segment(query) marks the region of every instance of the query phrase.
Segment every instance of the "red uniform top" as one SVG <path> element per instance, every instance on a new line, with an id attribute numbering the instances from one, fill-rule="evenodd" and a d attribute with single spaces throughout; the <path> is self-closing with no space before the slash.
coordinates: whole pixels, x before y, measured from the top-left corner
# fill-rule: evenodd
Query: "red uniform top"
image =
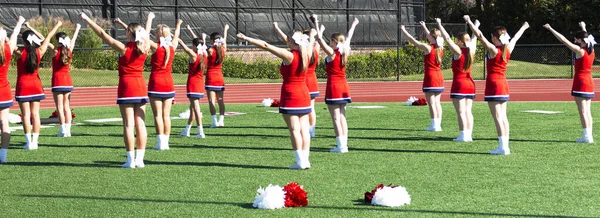
<path id="1" fill-rule="evenodd" d="M 309 61 L 309 64 L 308 69 L 306 75 L 306 81 L 308 88 L 308 89 L 311 94 L 311 96 L 318 96 L 319 91 L 318 86 L 318 82 L 316 74 L 316 69 L 318 65 L 319 59 L 319 54 L 318 52 L 315 48 L 313 51 L 313 60 L 315 61 L 311 65 Z"/>
<path id="2" fill-rule="evenodd" d="M 70 64 L 70 63 L 66 64 L 66 65 L 62 63 L 61 56 L 63 51 L 62 46 L 57 48 L 57 53 L 52 59 L 52 68 L 53 72 L 52 77 L 52 87 L 72 87 L 73 86 L 71 77 L 69 72 Z M 69 55 L 67 56 L 72 57 L 72 53 L 69 48 L 68 50 L 67 48 Z"/>
<path id="3" fill-rule="evenodd" d="M 334 52 L 335 52 L 335 56 L 334 60 L 326 60 L 326 66 L 327 78 L 326 91 L 325 102 L 331 104 L 337 104 L 350 103 L 351 100 L 348 83 L 347 83 L 345 71 L 346 71 L 346 66 L 342 66 L 343 57 L 337 48 Z"/>
<path id="4" fill-rule="evenodd" d="M 154 53 L 151 58 L 151 72 L 148 85 L 148 90 L 151 97 L 165 97 L 167 98 L 174 97 L 174 83 L 172 77 L 172 64 L 175 55 L 175 51 L 173 46 L 169 46 L 163 47 L 160 43 L 156 43 L 158 47 Z M 166 49 L 169 49 L 169 56 L 166 62 Z"/>
<path id="5" fill-rule="evenodd" d="M 145 80 L 143 76 L 144 68 L 144 63 L 147 56 L 146 54 L 138 52 L 136 42 L 128 42 L 126 45 L 126 50 L 125 54 L 119 57 L 118 66 L 119 75 L 118 96 L 118 102 L 122 100 L 138 99 L 147 99 L 147 89 L 145 84 Z"/>
<path id="6" fill-rule="evenodd" d="M 209 50 L 212 50 L 212 55 L 208 56 L 207 68 L 206 81 L 206 86 L 209 87 L 211 86 L 220 87 L 224 86 L 224 80 L 222 70 L 222 62 L 221 62 L 217 64 L 217 53 L 216 46 L 212 46 Z M 225 56 L 225 51 L 223 50 L 222 54 L 224 58 Z"/>
<path id="7" fill-rule="evenodd" d="M 423 87 L 424 91 L 443 91 L 444 85 L 444 79 L 441 70 L 441 63 L 442 62 L 438 63 L 437 58 L 437 51 L 434 45 L 432 43 L 430 53 L 424 55 L 424 76 Z M 444 55 L 442 53 L 440 56 Z"/>
<path id="8" fill-rule="evenodd" d="M 471 55 L 468 48 L 461 48 L 461 56 L 457 59 L 453 59 L 452 63 L 453 81 L 451 90 L 451 94 L 475 94 L 475 85 L 472 77 L 470 68 L 465 72 L 464 67 L 467 63 L 466 64 L 467 55 Z"/>
<path id="9" fill-rule="evenodd" d="M 506 61 L 503 60 L 503 51 L 502 46 L 497 46 L 497 55 L 493 58 L 488 58 L 486 66 L 487 68 L 487 74 L 485 92 L 485 97 L 508 97 L 509 93 L 508 83 L 505 76 L 508 62 L 510 58 L 510 53 L 508 53 L 506 57 Z"/>
<path id="10" fill-rule="evenodd" d="M 26 68 L 27 64 L 27 60 L 28 52 L 26 48 L 22 48 L 21 51 L 21 56 L 17 60 L 17 80 L 15 94 L 17 101 L 25 101 L 40 100 L 45 98 L 43 88 L 39 77 L 38 70 L 39 68 L 34 70 L 33 73 L 29 73 Z M 37 57 L 37 63 L 39 67 L 41 56 L 38 49 L 36 49 Z"/>
<path id="11" fill-rule="evenodd" d="M 191 58 L 188 65 L 188 76 L 187 85 L 186 87 L 188 95 L 193 94 L 202 95 L 202 97 L 205 90 L 204 85 L 204 80 L 203 76 L 204 72 L 203 70 L 199 70 L 199 66 L 201 62 L 202 59 L 206 65 L 207 61 L 207 57 L 206 54 L 198 54 L 196 58 L 196 61 L 194 63 Z"/>
<path id="12" fill-rule="evenodd" d="M 588 53 L 587 48 L 583 48 L 584 52 L 583 56 L 575 60 L 575 65 L 574 67 L 575 73 L 573 81 L 572 90 L 574 92 L 580 92 L 586 94 L 594 94 L 594 83 L 592 75 L 592 66 L 594 62 L 595 58 L 595 52 Z"/>
<path id="13" fill-rule="evenodd" d="M 12 96 L 10 84 L 8 78 L 8 69 L 9 69 L 12 56 L 12 54 L 10 50 L 10 47 L 8 43 L 4 43 L 3 47 L 4 49 L 0 52 L 4 52 L 5 61 L 3 65 L 0 65 L 0 105 L 4 105 L 11 106 L 7 104 L 12 104 Z"/>
<path id="14" fill-rule="evenodd" d="M 310 95 L 306 83 L 306 72 L 301 71 L 302 65 L 300 52 L 297 50 L 292 50 L 293 60 L 290 64 L 286 65 L 282 64 L 280 67 L 280 72 L 282 76 L 283 80 L 280 97 L 280 110 L 284 113 L 292 113 L 296 112 L 301 113 L 309 113 L 311 109 Z"/>

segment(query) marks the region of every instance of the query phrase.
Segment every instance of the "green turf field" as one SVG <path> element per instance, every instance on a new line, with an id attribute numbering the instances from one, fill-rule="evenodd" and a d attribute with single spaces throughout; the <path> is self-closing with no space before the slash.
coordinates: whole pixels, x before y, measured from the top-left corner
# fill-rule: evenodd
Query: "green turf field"
<path id="1" fill-rule="evenodd" d="M 385 105 L 385 109 L 348 109 L 349 137 L 350 152 L 345 154 L 328 153 L 335 143 L 331 121 L 323 103 L 316 106 L 318 118 L 317 137 L 312 140 L 311 170 L 295 171 L 287 169 L 294 162 L 287 131 L 280 114 L 265 112 L 274 109 L 250 105 L 228 105 L 227 110 L 248 113 L 225 118 L 225 128 L 205 130 L 207 139 L 181 138 L 175 136 L 185 125 L 183 120 L 174 120 L 170 151 L 147 151 L 145 169 L 120 169 L 125 158 L 119 122 L 73 126 L 73 138 L 55 138 L 58 127 L 42 129 L 39 150 L 27 151 L 20 149 L 24 139 L 21 131 L 14 132 L 7 165 L 0 165 L 0 176 L 3 185 L 0 191 L 0 212 L 2 217 L 253 217 L 447 217 L 461 216 L 516 217 L 600 216 L 600 150 L 597 145 L 573 143 L 582 134 L 575 103 L 523 103 L 509 102 L 508 115 L 511 126 L 511 156 L 491 156 L 486 153 L 497 145 L 494 126 L 486 103 L 474 104 L 475 125 L 472 143 L 453 143 L 452 138 L 457 136 L 456 117 L 451 104 L 444 103 L 443 132 L 435 133 L 422 131 L 429 124 L 427 107 L 410 107 L 399 104 L 350 104 L 355 105 Z M 271 183 L 283 185 L 292 181 L 300 182 L 308 192 L 309 206 L 305 208 L 288 208 L 272 211 L 259 210 L 251 207 L 257 188 Z M 364 191 L 370 191 L 379 183 L 405 186 L 412 197 L 411 205 L 396 208 L 387 208 L 360 204 Z M 76 123 L 88 119 L 120 117 L 116 107 L 76 108 Z M 523 110 L 544 110 L 565 112 L 555 115 L 524 113 Z M 182 112 L 187 105 L 179 104 L 173 108 L 173 115 Z M 149 134 L 154 132 L 150 112 L 147 117 Z M 600 115 L 600 108 L 595 103 L 592 107 L 594 116 Z M 150 134 L 148 145 L 153 146 L 156 142 L 154 134 Z M 50 115 L 51 110 L 44 110 L 42 116 Z M 207 111 L 205 103 L 201 110 Z"/>

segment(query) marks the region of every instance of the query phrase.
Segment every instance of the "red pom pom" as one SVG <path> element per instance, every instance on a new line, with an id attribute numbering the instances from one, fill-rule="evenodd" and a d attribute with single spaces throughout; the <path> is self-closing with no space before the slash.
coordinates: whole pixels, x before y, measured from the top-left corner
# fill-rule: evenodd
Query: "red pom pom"
<path id="1" fill-rule="evenodd" d="M 271 105 L 271 107 L 279 107 L 280 103 L 277 99 L 273 99 L 273 101 Z"/>
<path id="2" fill-rule="evenodd" d="M 292 182 L 283 187 L 283 188 L 286 193 L 285 196 L 285 207 L 301 207 L 308 206 L 308 202 L 307 195 L 306 191 L 301 188 L 298 183 Z"/>
<path id="3" fill-rule="evenodd" d="M 412 105 L 415 106 L 426 106 L 427 104 L 426 100 L 423 98 L 419 98 L 418 100 L 414 101 Z"/>
<path id="4" fill-rule="evenodd" d="M 365 192 L 364 197 L 364 202 L 368 204 L 371 204 L 372 199 L 375 194 L 377 191 L 377 190 L 386 187 L 382 184 L 380 184 L 376 186 L 375 189 L 372 190 L 372 192 Z M 398 186 L 394 186 L 391 184 L 388 186 L 394 188 Z"/>

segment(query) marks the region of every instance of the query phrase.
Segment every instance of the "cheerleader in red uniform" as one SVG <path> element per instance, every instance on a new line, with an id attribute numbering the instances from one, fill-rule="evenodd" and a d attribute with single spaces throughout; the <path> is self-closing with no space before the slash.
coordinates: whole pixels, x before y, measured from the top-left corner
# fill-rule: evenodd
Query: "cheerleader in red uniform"
<path id="1" fill-rule="evenodd" d="M 345 70 L 350 54 L 350 43 L 355 28 L 359 21 L 355 18 L 348 33 L 347 38 L 342 33 L 333 33 L 329 45 L 326 44 L 322 37 L 324 29 L 324 26 L 319 27 L 318 21 L 315 17 L 315 22 L 314 26 L 317 28 L 318 36 L 318 42 L 328 56 L 325 60 L 327 76 L 327 86 L 325 100 L 329 110 L 333 123 L 336 136 L 337 146 L 329 151 L 343 154 L 348 152 L 348 130 L 346 118 L 346 104 L 352 102 L 349 91 L 349 86 L 346 80 Z"/>
<path id="2" fill-rule="evenodd" d="M 81 25 L 77 24 L 72 40 L 69 38 L 66 33 L 62 32 L 57 33 L 55 37 L 59 45 L 53 50 L 52 67 L 53 71 L 52 78 L 52 88 L 53 96 L 60 123 L 60 130 L 57 136 L 60 137 L 71 137 L 71 128 L 72 116 L 70 106 L 70 97 L 73 89 L 73 85 L 69 70 L 72 59 L 72 54 Z"/>
<path id="3" fill-rule="evenodd" d="M 225 107 L 223 98 L 225 87 L 222 70 L 222 66 L 226 51 L 227 51 L 227 46 L 226 42 L 229 26 L 227 23 L 224 27 L 223 35 L 217 32 L 210 34 L 210 43 L 213 45 L 207 50 L 208 56 L 207 72 L 206 75 L 205 88 L 208 94 L 208 100 L 212 121 L 211 128 L 220 127 L 224 127 L 224 121 Z M 218 121 L 217 119 L 215 106 L 218 102 L 220 116 Z"/>
<path id="4" fill-rule="evenodd" d="M 439 18 L 435 18 L 444 39 L 454 54 L 452 63 L 453 79 L 450 97 L 451 97 L 457 114 L 459 128 L 460 132 L 458 137 L 453 140 L 457 142 L 469 142 L 473 141 L 472 136 L 473 121 L 472 108 L 473 99 L 475 98 L 475 84 L 472 78 L 471 69 L 476 51 L 476 45 L 477 39 L 474 35 L 472 39 L 468 33 L 464 32 L 457 35 L 456 43 L 452 41 L 449 35 L 443 27 Z M 480 26 L 477 20 L 475 23 L 476 27 Z"/>
<path id="5" fill-rule="evenodd" d="M 300 31 L 295 31 L 290 39 L 288 38 L 287 44 L 291 51 L 273 46 L 261 40 L 248 37 L 241 33 L 236 36 L 240 39 L 247 41 L 256 46 L 270 52 L 283 60 L 280 70 L 283 80 L 281 91 L 279 112 L 283 114 L 283 117 L 288 127 L 296 161 L 290 168 L 293 169 L 305 169 L 310 168 L 309 154 L 310 150 L 310 140 L 308 115 L 311 111 L 310 100 L 310 95 L 306 83 L 306 72 L 308 68 L 309 54 L 312 50 L 313 38 L 316 33 L 313 29 L 310 36 L 306 36 Z"/>
<path id="6" fill-rule="evenodd" d="M 466 14 L 465 19 L 473 32 L 484 46 L 488 52 L 486 65 L 487 69 L 487 74 L 484 99 L 488 102 L 490 110 L 495 122 L 496 128 L 498 135 L 499 147 L 489 152 L 494 155 L 506 155 L 510 154 L 509 141 L 509 124 L 506 113 L 507 103 L 509 99 L 509 93 L 508 84 L 506 78 L 506 68 L 512 52 L 518 40 L 529 26 L 526 21 L 511 41 L 505 27 L 496 27 L 492 33 L 492 40 L 491 44 L 481 33 Z"/>
<path id="7" fill-rule="evenodd" d="M 143 161 L 147 139 L 147 134 L 145 124 L 145 105 L 148 101 L 146 85 L 143 75 L 145 60 L 150 49 L 148 33 L 144 29 L 140 23 L 130 23 L 127 27 L 126 35 L 129 42 L 124 44 L 114 39 L 92 20 L 86 14 L 82 13 L 81 18 L 88 23 L 89 27 L 106 43 L 112 48 L 120 54 L 118 62 L 119 75 L 118 96 L 117 100 L 123 121 L 123 128 L 124 140 L 127 153 L 127 162 L 122 166 L 126 168 L 144 168 L 144 163 Z M 134 154 L 134 145 L 136 145 L 136 150 L 137 154 Z"/>
<path id="8" fill-rule="evenodd" d="M 7 163 L 7 153 L 11 135 L 9 127 L 9 109 L 13 104 L 12 94 L 9 81 L 8 80 L 8 71 L 10 66 L 10 62 L 13 52 L 17 50 L 17 38 L 25 19 L 20 15 L 10 38 L 7 38 L 7 33 L 4 29 L 0 28 L 0 110 L 1 136 L 0 164 Z"/>
<path id="9" fill-rule="evenodd" d="M 576 142 L 583 143 L 593 143 L 592 126 L 591 103 L 591 99 L 594 98 L 594 83 L 592 75 L 592 68 L 595 58 L 594 46 L 596 42 L 593 36 L 586 31 L 585 22 L 579 22 L 582 30 L 575 33 L 575 43 L 571 43 L 568 39 L 556 31 L 548 24 L 543 26 L 551 32 L 552 32 L 554 36 L 572 51 L 575 55 L 575 75 L 573 81 L 571 94 L 574 98 L 577 105 L 583 130 L 583 137 L 576 140 Z"/>
<path id="10" fill-rule="evenodd" d="M 38 148 L 38 141 L 41 123 L 39 113 L 40 101 L 46 98 L 44 92 L 38 73 L 38 70 L 41 58 L 46 52 L 51 39 L 63 23 L 59 20 L 52 30 L 48 34 L 43 41 L 33 31 L 29 30 L 22 33 L 22 40 L 24 47 L 16 51 L 17 63 L 17 79 L 15 93 L 15 98 L 19 105 L 22 114 L 23 128 L 25 133 L 26 141 L 25 149 L 30 150 L 34 150 Z"/>
<path id="11" fill-rule="evenodd" d="M 314 109 L 315 100 L 319 95 L 318 82 L 316 74 L 316 69 L 318 65 L 319 61 L 319 57 L 320 45 L 315 42 L 313 46 L 313 51 L 311 55 L 307 72 L 306 77 L 306 81 L 308 89 L 310 94 L 311 100 L 311 105 L 312 111 L 309 115 L 309 121 L 310 125 L 309 132 L 311 137 L 315 137 L 316 121 L 316 113 Z M 281 39 L 287 42 L 287 37 L 285 33 L 278 27 L 278 23 L 274 22 L 273 24 Z M 304 30 L 302 34 L 309 36 L 311 30 Z M 317 15 L 312 15 L 311 19 L 314 23 Z"/>
<path id="12" fill-rule="evenodd" d="M 174 83 L 172 76 L 172 63 L 174 59 L 175 51 L 179 43 L 180 28 L 182 21 L 178 19 L 173 37 L 172 39 L 170 29 L 165 23 L 157 25 L 155 32 L 159 42 L 157 43 L 150 41 L 150 46 L 153 53 L 151 59 L 151 72 L 148 85 L 148 93 L 154 117 L 156 134 L 157 134 L 157 144 L 153 149 L 162 150 L 169 150 L 169 138 L 171 130 L 171 126 L 170 113 L 173 99 L 175 95 Z M 146 25 L 146 29 L 150 29 L 154 13 L 150 12 Z"/>
<path id="13" fill-rule="evenodd" d="M 200 38 L 195 38 L 191 41 L 193 46 L 190 50 L 180 39 L 179 42 L 185 51 L 190 57 L 188 68 L 188 76 L 186 88 L 187 92 L 187 96 L 190 102 L 190 114 L 186 128 L 180 133 L 180 136 L 189 137 L 192 124 L 195 118 L 198 129 L 198 132 L 195 138 L 205 138 L 202 123 L 202 114 L 200 108 L 200 99 L 204 97 L 204 82 L 203 75 L 206 70 L 207 60 L 206 44 L 205 42 L 206 34 L 202 33 L 202 44 Z"/>
<path id="14" fill-rule="evenodd" d="M 440 101 L 441 93 L 444 92 L 444 78 L 441 71 L 442 58 L 443 54 L 443 39 L 439 30 L 434 28 L 430 32 L 423 21 L 420 22 L 426 34 L 429 44 L 423 43 L 420 42 L 407 32 L 403 24 L 401 29 L 411 43 L 425 52 L 424 57 L 424 74 L 423 87 L 422 89 L 425 94 L 429 108 L 431 120 L 431 124 L 425 131 L 433 131 L 437 132 L 442 131 L 441 125 L 442 115 L 442 109 Z"/>

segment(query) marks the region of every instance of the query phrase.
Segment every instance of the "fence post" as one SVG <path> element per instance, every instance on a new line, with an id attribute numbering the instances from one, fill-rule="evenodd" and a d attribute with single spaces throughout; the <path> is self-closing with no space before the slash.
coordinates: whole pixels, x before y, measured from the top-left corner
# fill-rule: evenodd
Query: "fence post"
<path id="1" fill-rule="evenodd" d="M 402 34 L 400 29 L 401 21 L 401 4 L 400 0 L 397 0 L 397 38 L 396 53 L 397 51 L 396 59 L 397 73 L 396 71 L 397 81 L 400 81 L 401 70 L 400 69 L 400 46 L 402 42 L 401 37 Z"/>
<path id="2" fill-rule="evenodd" d="M 39 16 L 42 16 L 43 2 L 43 0 L 39 0 L 39 5 L 37 6 L 39 6 L 38 10 Z"/>
<path id="3" fill-rule="evenodd" d="M 175 20 L 178 20 L 179 18 L 179 14 L 178 5 L 179 7 L 178 2 L 178 0 L 173 1 L 175 2 L 175 9 L 174 7 L 175 14 Z"/>
<path id="4" fill-rule="evenodd" d="M 348 32 L 350 27 L 350 19 L 349 10 L 350 4 L 350 0 L 346 0 L 346 23 L 347 27 L 346 32 Z"/>
<path id="5" fill-rule="evenodd" d="M 117 4 L 117 0 L 112 0 L 113 5 L 112 6 L 112 18 L 115 19 L 118 17 L 118 12 L 117 8 L 118 8 Z M 117 29 L 115 28 L 113 28 L 112 35 L 113 38 L 116 38 L 117 33 Z"/>

